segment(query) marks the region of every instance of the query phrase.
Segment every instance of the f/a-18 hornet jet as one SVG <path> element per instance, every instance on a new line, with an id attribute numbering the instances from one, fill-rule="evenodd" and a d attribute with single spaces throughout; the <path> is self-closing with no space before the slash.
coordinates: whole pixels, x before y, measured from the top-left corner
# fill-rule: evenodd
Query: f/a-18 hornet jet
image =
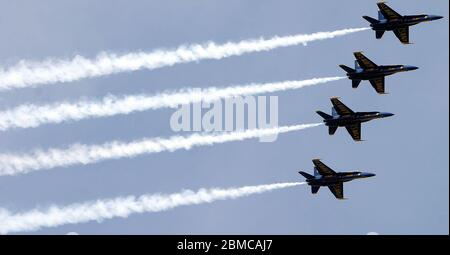
<path id="1" fill-rule="evenodd" d="M 312 161 L 315 166 L 314 169 L 314 176 L 311 175 L 305 172 L 301 171 L 299 173 L 306 178 L 307 184 L 311 186 L 311 190 L 312 194 L 316 194 L 321 186 L 327 186 L 337 199 L 344 199 L 343 188 L 343 183 L 357 179 L 365 178 L 374 176 L 376 175 L 372 173 L 358 172 L 336 172 L 327 166 L 318 159 L 313 159 Z"/>
<path id="2" fill-rule="evenodd" d="M 383 2 L 377 3 L 379 9 L 378 14 L 378 20 L 374 18 L 367 16 L 363 16 L 370 24 L 371 28 L 376 32 L 376 38 L 379 39 L 382 37 L 385 31 L 393 31 L 396 37 L 404 44 L 409 44 L 409 27 L 423 22 L 437 20 L 443 18 L 442 16 L 421 14 L 419 15 L 405 15 L 403 16 L 396 12 L 388 6 Z"/>
<path id="3" fill-rule="evenodd" d="M 384 112 L 355 112 L 342 103 L 338 98 L 335 97 L 330 99 L 333 105 L 332 110 L 332 115 L 329 115 L 321 111 L 316 112 L 324 119 L 323 121 L 329 129 L 329 135 L 333 135 L 339 127 L 345 127 L 352 138 L 356 141 L 361 141 L 361 123 L 369 121 L 375 119 L 383 118 L 392 116 L 395 114 Z"/>
<path id="4" fill-rule="evenodd" d="M 354 52 L 355 59 L 355 70 L 349 67 L 344 65 L 340 65 L 341 68 L 347 72 L 347 77 L 352 80 L 352 87 L 356 89 L 362 80 L 368 80 L 376 91 L 377 93 L 381 94 L 385 94 L 385 76 L 391 75 L 396 73 L 401 72 L 409 71 L 418 69 L 418 67 L 406 65 L 377 65 L 365 56 L 360 52 Z"/>

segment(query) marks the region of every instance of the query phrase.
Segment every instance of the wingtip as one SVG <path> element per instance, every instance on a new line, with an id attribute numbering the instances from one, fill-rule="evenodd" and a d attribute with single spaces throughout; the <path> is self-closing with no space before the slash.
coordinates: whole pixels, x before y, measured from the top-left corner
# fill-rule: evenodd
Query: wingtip
<path id="1" fill-rule="evenodd" d="M 361 57 L 366 57 L 363 51 L 355 51 L 357 52 L 353 52 L 354 57 L 357 59 Z"/>

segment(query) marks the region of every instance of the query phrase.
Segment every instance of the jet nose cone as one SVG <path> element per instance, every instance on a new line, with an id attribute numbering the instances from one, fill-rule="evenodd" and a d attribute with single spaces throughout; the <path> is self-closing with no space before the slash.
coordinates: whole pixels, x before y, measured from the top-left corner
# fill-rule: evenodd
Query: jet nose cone
<path id="1" fill-rule="evenodd" d="M 396 114 L 385 112 L 380 114 L 382 115 L 381 116 L 384 118 L 393 116 Z"/>
<path id="2" fill-rule="evenodd" d="M 417 70 L 419 68 L 415 66 L 405 66 L 406 70 L 410 71 L 415 70 Z"/>
<path id="3" fill-rule="evenodd" d="M 375 174 L 371 173 L 362 173 L 363 176 L 367 178 L 370 177 L 377 176 Z"/>
<path id="4" fill-rule="evenodd" d="M 442 19 L 443 17 L 444 16 L 434 15 L 429 15 L 429 17 L 428 15 L 429 19 L 433 21 L 434 20 Z"/>

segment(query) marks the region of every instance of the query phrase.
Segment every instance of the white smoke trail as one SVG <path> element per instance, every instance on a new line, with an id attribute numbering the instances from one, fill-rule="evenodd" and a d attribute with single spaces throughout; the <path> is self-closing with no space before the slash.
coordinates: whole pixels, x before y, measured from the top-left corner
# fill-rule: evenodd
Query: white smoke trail
<path id="1" fill-rule="evenodd" d="M 314 41 L 332 38 L 370 29 L 371 28 L 355 28 L 353 29 L 345 29 L 329 32 L 320 32 L 311 34 L 307 34 L 279 37 L 277 36 L 270 39 L 261 39 L 246 40 L 238 42 L 230 42 L 220 45 L 210 42 L 203 44 L 196 44 L 188 46 L 181 46 L 173 50 L 157 50 L 149 53 L 143 52 L 130 53 L 122 55 L 103 53 L 99 54 L 95 59 L 88 59 L 81 56 L 77 56 L 70 60 L 57 60 L 51 59 L 41 62 L 21 61 L 16 65 L 6 69 L 0 69 L 0 91 L 17 88 L 30 87 L 35 87 L 39 85 L 73 81 L 85 78 L 102 76 L 117 73 L 134 71 L 142 69 L 154 69 L 181 63 L 185 63 L 208 59 L 220 59 L 232 56 L 238 56 L 246 53 L 268 51 L 276 48 L 308 43 Z"/>
<path id="2" fill-rule="evenodd" d="M 345 78 L 346 77 L 328 77 L 326 78 L 316 78 L 307 80 L 295 81 L 287 81 L 274 83 L 252 84 L 222 88 L 211 87 L 206 89 L 189 89 L 172 92 L 167 92 L 154 95 L 131 95 L 122 97 L 108 96 L 98 101 L 82 101 L 74 103 L 61 102 L 45 105 L 36 105 L 30 104 L 18 106 L 18 107 L 0 112 L 0 130 L 3 131 L 12 128 L 27 128 L 36 127 L 48 123 L 59 123 L 72 120 L 78 120 L 97 117 L 113 116 L 119 114 L 127 114 L 138 111 L 143 111 L 168 107 L 173 108 L 183 104 L 203 102 L 209 103 L 222 98 L 274 92 L 295 89 L 320 84 Z"/>
<path id="3" fill-rule="evenodd" d="M 165 195 L 158 194 L 150 195 L 120 197 L 106 200 L 99 200 L 60 207 L 54 205 L 45 210 L 32 210 L 28 212 L 13 214 L 7 210 L 0 208 L 0 233 L 5 234 L 13 232 L 32 231 L 40 229 L 44 227 L 54 227 L 66 224 L 71 224 L 82 223 L 90 221 L 100 221 L 116 217 L 127 218 L 130 214 L 150 212 L 158 212 L 167 210 L 182 206 L 209 203 L 220 200 L 235 199 L 242 197 L 305 184 L 304 182 L 296 182 L 292 183 L 281 183 L 253 186 L 247 186 L 236 188 L 220 189 L 216 188 L 210 189 L 201 189 L 196 192 L 189 190 L 182 191 L 184 192 Z"/>
<path id="4" fill-rule="evenodd" d="M 194 134 L 186 137 L 180 136 L 174 136 L 167 139 L 157 138 L 152 138 L 126 143 L 115 141 L 99 145 L 93 145 L 75 144 L 66 149 L 50 149 L 46 151 L 40 150 L 36 150 L 29 154 L 18 155 L 16 154 L 0 154 L 0 176 L 23 174 L 34 171 L 59 167 L 65 167 L 78 164 L 89 164 L 108 159 L 129 158 L 144 154 L 157 153 L 165 151 L 173 151 L 181 149 L 188 150 L 195 146 L 203 146 L 255 138 L 296 131 L 321 125 L 321 123 L 315 124 L 306 124 L 258 129 L 251 129 L 242 131 L 230 132 L 224 132 L 208 134 Z"/>

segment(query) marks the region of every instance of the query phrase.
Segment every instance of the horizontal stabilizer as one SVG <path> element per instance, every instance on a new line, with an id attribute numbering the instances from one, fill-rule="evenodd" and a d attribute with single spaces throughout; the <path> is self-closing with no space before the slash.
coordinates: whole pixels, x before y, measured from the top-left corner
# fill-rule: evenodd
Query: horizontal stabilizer
<path id="1" fill-rule="evenodd" d="M 332 116 L 325 113 L 321 111 L 316 111 L 316 113 L 320 115 L 322 118 L 327 119 L 331 119 L 332 117 Z"/>
<path id="2" fill-rule="evenodd" d="M 335 133 L 338 128 L 337 126 L 329 126 L 329 135 L 334 135 Z"/>
<path id="3" fill-rule="evenodd" d="M 349 67 L 344 65 L 339 65 L 340 67 L 348 73 L 354 73 L 356 72 L 355 69 Z"/>
<path id="4" fill-rule="evenodd" d="M 312 179 L 315 177 L 305 172 L 301 171 L 299 171 L 300 174 L 307 179 Z"/>
<path id="5" fill-rule="evenodd" d="M 311 186 L 311 190 L 312 194 L 315 194 L 319 191 L 320 187 L 320 186 Z"/>
<path id="6" fill-rule="evenodd" d="M 377 39 L 381 39 L 385 31 L 376 31 L 376 37 Z"/>
<path id="7" fill-rule="evenodd" d="M 352 80 L 352 88 L 357 88 L 361 82 L 361 80 Z"/>
<path id="8" fill-rule="evenodd" d="M 369 23 L 374 24 L 380 23 L 380 21 L 371 17 L 367 16 L 363 16 L 363 18 L 367 20 Z"/>

